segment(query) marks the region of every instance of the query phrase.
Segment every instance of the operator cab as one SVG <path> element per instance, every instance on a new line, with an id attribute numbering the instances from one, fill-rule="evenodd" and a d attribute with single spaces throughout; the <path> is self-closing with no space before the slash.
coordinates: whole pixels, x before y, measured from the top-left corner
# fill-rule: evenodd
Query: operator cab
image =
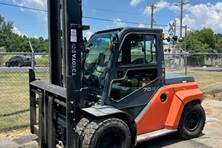
<path id="1" fill-rule="evenodd" d="M 162 30 L 156 29 L 134 28 L 119 28 L 117 29 L 102 31 L 96 33 L 88 40 L 87 47 L 88 52 L 84 58 L 83 71 L 83 88 L 85 84 L 88 88 L 88 97 L 91 102 L 101 100 L 105 104 L 114 106 L 120 109 L 125 109 L 126 111 L 134 116 L 148 103 L 150 96 L 164 84 L 164 69 L 162 68 L 163 60 L 162 38 L 161 38 Z M 137 97 L 137 100 L 133 99 Z"/>

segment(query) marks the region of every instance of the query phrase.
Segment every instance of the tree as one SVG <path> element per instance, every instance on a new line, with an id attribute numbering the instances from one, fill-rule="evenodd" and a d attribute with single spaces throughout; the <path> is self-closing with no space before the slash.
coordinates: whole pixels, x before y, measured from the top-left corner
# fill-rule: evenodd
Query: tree
<path id="1" fill-rule="evenodd" d="M 218 51 L 216 52 L 222 53 L 222 34 L 217 34 L 215 35 L 216 41 L 215 49 Z"/>
<path id="2" fill-rule="evenodd" d="M 213 30 L 209 28 L 205 28 L 198 32 L 199 39 L 202 43 L 207 45 L 209 47 L 207 48 L 214 49 L 215 47 L 215 38 Z"/>
<path id="3" fill-rule="evenodd" d="M 217 40 L 212 29 L 208 28 L 205 28 L 199 31 L 189 32 L 187 36 L 184 41 L 183 43 L 182 41 L 182 46 L 184 49 L 186 44 L 186 49 L 190 52 L 214 52 L 219 43 L 220 42 L 218 39 L 218 44 L 216 42 Z"/>
<path id="4" fill-rule="evenodd" d="M 35 52 L 48 52 L 48 40 L 43 38 L 44 37 L 34 38 L 30 38 L 26 36 L 21 36 L 13 32 L 13 29 L 14 27 L 12 22 L 9 22 L 5 21 L 4 17 L 0 16 L 0 48 L 5 49 L 9 52 L 29 52 L 31 51 L 29 45 L 29 39 L 32 43 L 33 47 L 35 50 Z"/>

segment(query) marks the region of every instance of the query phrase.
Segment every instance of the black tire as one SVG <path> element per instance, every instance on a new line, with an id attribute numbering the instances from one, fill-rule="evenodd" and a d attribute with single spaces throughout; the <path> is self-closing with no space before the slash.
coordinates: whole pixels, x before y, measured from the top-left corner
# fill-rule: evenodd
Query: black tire
<path id="1" fill-rule="evenodd" d="M 82 118 L 77 125 L 76 130 L 76 131 L 78 135 L 78 143 L 79 147 L 81 147 L 83 139 L 85 135 L 84 131 L 87 126 L 90 122 L 90 120 L 86 118 Z"/>
<path id="2" fill-rule="evenodd" d="M 5 65 L 6 67 L 10 67 L 10 65 L 7 61 Z"/>
<path id="3" fill-rule="evenodd" d="M 111 119 L 107 119 L 99 121 L 94 121 L 89 124 L 88 125 L 84 131 L 84 137 L 82 143 L 81 148 L 130 148 L 131 144 L 131 134 L 129 129 L 126 123 L 123 121 L 119 119 L 115 118 L 109 118 Z"/>
<path id="4" fill-rule="evenodd" d="M 21 62 L 18 62 L 17 66 L 20 67 L 24 66 L 23 65 Z"/>
<path id="5" fill-rule="evenodd" d="M 17 65 L 17 63 L 15 62 L 11 62 L 10 66 L 11 64 L 11 67 L 16 67 Z"/>
<path id="6" fill-rule="evenodd" d="M 203 129 L 205 125 L 206 117 L 205 112 L 201 104 L 197 103 L 191 103 L 187 105 L 184 110 L 181 118 L 178 130 L 181 137 L 185 139 L 189 139 L 199 137 L 202 133 Z"/>

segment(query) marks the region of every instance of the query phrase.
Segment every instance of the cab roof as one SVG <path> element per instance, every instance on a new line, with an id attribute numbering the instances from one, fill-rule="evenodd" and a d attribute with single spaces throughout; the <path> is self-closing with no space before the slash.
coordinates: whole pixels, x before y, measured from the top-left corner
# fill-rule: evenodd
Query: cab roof
<path id="1" fill-rule="evenodd" d="M 94 34 L 98 34 L 101 33 L 116 32 L 147 32 L 160 33 L 164 31 L 162 29 L 152 28 L 148 28 L 134 27 L 124 27 L 122 28 L 117 28 L 105 30 L 99 31 Z"/>

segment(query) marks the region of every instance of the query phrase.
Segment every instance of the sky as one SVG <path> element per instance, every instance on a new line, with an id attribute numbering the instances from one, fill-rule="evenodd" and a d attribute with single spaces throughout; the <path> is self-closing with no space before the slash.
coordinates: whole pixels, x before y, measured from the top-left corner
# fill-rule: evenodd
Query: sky
<path id="1" fill-rule="evenodd" d="M 84 25 L 90 25 L 91 29 L 83 34 L 88 37 L 95 31 L 102 30 L 112 28 L 129 26 L 138 27 L 149 27 L 150 21 L 150 12 L 151 14 L 150 5 L 155 3 L 156 7 L 154 12 L 155 26 L 157 28 L 163 28 L 166 33 L 169 27 L 164 27 L 159 25 L 167 25 L 171 22 L 175 20 L 177 21 L 177 26 L 179 26 L 179 22 L 180 10 L 177 4 L 180 0 L 83 0 L 83 15 L 85 16 L 83 19 Z M 41 37 L 47 38 L 48 31 L 47 22 L 47 14 L 46 12 L 30 10 L 2 5 L 1 3 L 12 4 L 44 10 L 47 10 L 47 0 L 0 0 L 0 11 L 0 15 L 4 16 L 7 21 L 12 21 L 14 24 L 14 32 L 21 35 L 26 35 L 32 37 Z M 188 26 L 190 30 L 198 30 L 204 28 L 210 27 L 217 33 L 222 33 L 222 0 L 183 0 L 188 3 L 184 7 L 184 13 L 183 24 Z M 102 18 L 110 20 L 112 21 L 105 21 L 90 19 L 86 17 Z"/>

